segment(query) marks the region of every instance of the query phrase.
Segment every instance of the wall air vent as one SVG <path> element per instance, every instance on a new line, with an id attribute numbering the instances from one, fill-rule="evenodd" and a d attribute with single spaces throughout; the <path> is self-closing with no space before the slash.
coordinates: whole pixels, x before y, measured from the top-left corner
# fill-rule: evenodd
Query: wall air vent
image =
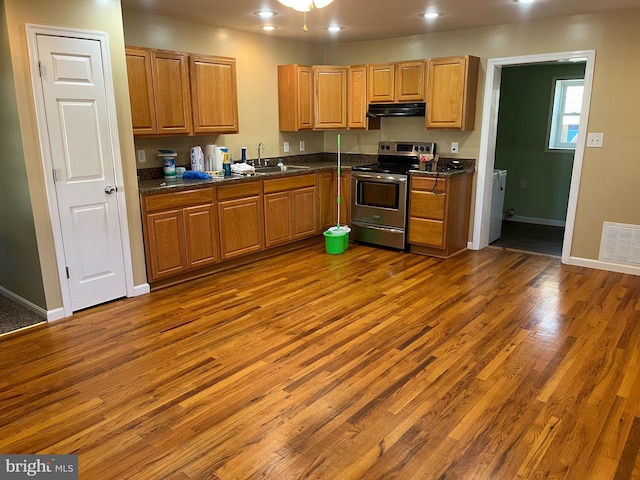
<path id="1" fill-rule="evenodd" d="M 640 226 L 636 225 L 624 224 L 608 222 L 604 222 L 603 226 L 599 256 L 599 260 L 635 266 L 640 266 Z"/>

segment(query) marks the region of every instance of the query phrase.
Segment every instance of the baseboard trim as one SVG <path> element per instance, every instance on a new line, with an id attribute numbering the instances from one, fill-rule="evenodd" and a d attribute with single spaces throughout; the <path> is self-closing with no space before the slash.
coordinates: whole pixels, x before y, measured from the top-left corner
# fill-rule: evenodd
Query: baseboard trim
<path id="1" fill-rule="evenodd" d="M 142 295 L 149 294 L 150 292 L 150 286 L 147 282 L 143 284 L 139 285 L 133 287 L 133 295 L 129 296 L 131 297 L 136 297 Z"/>
<path id="2" fill-rule="evenodd" d="M 559 220 L 547 219 L 530 217 L 516 216 L 512 216 L 508 217 L 504 217 L 504 221 L 510 221 L 524 223 L 551 226 L 561 227 L 565 227 L 566 223 L 565 221 Z"/>
<path id="3" fill-rule="evenodd" d="M 640 276 L 640 267 L 636 267 L 622 264 L 615 263 L 570 256 L 565 263 L 568 265 L 584 267 L 613 272 Z"/>
<path id="4" fill-rule="evenodd" d="M 0 286 L 0 294 L 12 300 L 36 314 L 48 320 L 48 312 L 44 309 L 38 306 L 18 295 Z"/>
<path id="5" fill-rule="evenodd" d="M 63 307 L 47 311 L 47 321 L 50 322 L 58 320 L 65 318 L 65 315 Z"/>

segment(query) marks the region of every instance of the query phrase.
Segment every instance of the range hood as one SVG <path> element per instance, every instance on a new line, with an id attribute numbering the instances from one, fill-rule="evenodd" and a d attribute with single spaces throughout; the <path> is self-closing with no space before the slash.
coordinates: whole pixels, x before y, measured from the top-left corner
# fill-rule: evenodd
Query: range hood
<path id="1" fill-rule="evenodd" d="M 376 104 L 370 104 L 368 109 L 367 116 L 371 118 L 397 116 L 425 116 L 425 108 L 426 104 L 424 103 L 398 103 Z"/>

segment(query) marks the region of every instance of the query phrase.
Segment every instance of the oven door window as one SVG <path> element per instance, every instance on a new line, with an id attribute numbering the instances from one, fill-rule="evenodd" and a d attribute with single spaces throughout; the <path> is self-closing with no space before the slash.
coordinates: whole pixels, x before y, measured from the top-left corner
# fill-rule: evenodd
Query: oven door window
<path id="1" fill-rule="evenodd" d="M 399 210 L 399 196 L 400 185 L 396 183 L 386 183 L 369 180 L 357 180 L 357 187 L 356 197 L 358 205 Z"/>

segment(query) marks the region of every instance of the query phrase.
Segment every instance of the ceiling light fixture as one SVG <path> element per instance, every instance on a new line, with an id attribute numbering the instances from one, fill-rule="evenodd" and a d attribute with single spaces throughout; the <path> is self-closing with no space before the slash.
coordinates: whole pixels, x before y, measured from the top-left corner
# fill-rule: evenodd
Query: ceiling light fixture
<path id="1" fill-rule="evenodd" d="M 260 28 L 266 31 L 272 31 L 276 29 L 278 27 L 274 25 L 262 25 Z"/>
<path id="2" fill-rule="evenodd" d="M 308 29 L 306 19 L 306 13 L 316 8 L 322 8 L 328 5 L 334 1 L 332 0 L 278 0 L 280 3 L 297 11 L 303 12 L 304 16 L 303 30 L 307 33 Z"/>
<path id="3" fill-rule="evenodd" d="M 422 16 L 427 19 L 431 19 L 436 18 L 440 16 L 440 14 L 436 12 L 427 12 L 420 16 Z"/>
<path id="4" fill-rule="evenodd" d="M 342 30 L 342 27 L 334 25 L 335 26 L 329 26 L 327 29 L 328 31 L 333 33 L 338 32 Z"/>
<path id="5" fill-rule="evenodd" d="M 536 1 L 534 0 L 512 0 L 516 3 L 528 4 L 533 3 Z"/>
<path id="6" fill-rule="evenodd" d="M 277 13 L 272 11 L 266 11 L 268 10 L 263 11 L 258 11 L 254 14 L 262 18 L 270 18 L 276 15 L 277 15 Z"/>
<path id="7" fill-rule="evenodd" d="M 315 8 L 322 8 L 328 5 L 334 1 L 332 0 L 278 0 L 280 3 L 297 11 L 304 12 L 310 11 Z"/>

